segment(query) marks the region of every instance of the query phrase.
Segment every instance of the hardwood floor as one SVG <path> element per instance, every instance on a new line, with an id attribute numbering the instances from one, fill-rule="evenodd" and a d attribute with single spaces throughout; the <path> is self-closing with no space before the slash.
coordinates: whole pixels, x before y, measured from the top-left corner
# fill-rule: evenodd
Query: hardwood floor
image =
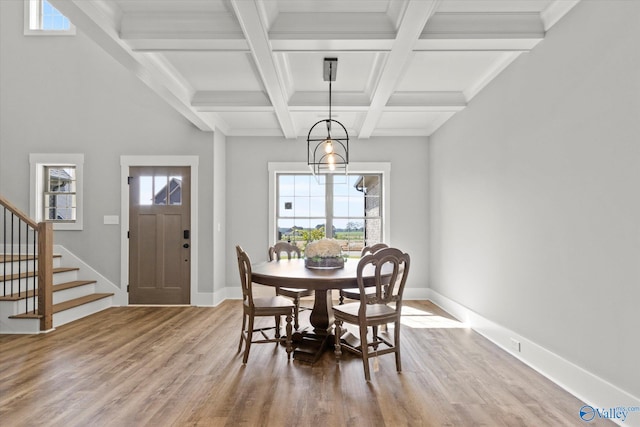
<path id="1" fill-rule="evenodd" d="M 294 361 L 288 363 L 284 347 L 272 344 L 253 345 L 247 365 L 243 366 L 237 350 L 241 323 L 240 301 L 226 301 L 216 308 L 178 307 L 129 307 L 113 308 L 63 326 L 50 334 L 34 336 L 0 336 L 0 423 L 4 426 L 314 426 L 574 426 L 583 424 L 578 414 L 583 403 L 474 332 L 463 328 L 430 302 L 410 301 L 403 317 L 402 342 L 403 373 L 396 373 L 393 355 L 379 357 L 379 372 L 372 372 L 372 382 L 365 382 L 361 360 L 346 352 L 339 366 L 328 352 L 313 366 Z"/>

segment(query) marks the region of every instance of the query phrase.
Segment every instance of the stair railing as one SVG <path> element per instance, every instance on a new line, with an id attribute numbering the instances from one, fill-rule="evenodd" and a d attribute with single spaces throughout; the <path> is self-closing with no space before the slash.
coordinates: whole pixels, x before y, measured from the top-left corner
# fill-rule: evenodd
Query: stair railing
<path id="1" fill-rule="evenodd" d="M 25 312 L 33 314 L 40 318 L 40 330 L 44 331 L 52 329 L 53 258 L 53 228 L 51 222 L 43 222 L 37 223 L 0 195 L 1 217 L 0 240 L 3 262 L 3 285 L 1 291 L 4 296 L 16 295 L 20 296 L 25 295 Z M 31 263 L 32 272 L 38 273 L 29 275 L 28 268 Z"/>

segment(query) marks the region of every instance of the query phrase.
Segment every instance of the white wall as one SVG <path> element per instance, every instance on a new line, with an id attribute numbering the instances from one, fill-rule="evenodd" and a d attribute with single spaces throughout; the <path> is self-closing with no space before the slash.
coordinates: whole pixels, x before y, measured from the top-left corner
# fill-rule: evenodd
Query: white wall
<path id="1" fill-rule="evenodd" d="M 271 137 L 227 137 L 227 279 L 230 286 L 239 287 L 239 277 L 234 246 L 240 244 L 254 262 L 266 260 L 269 243 L 268 225 L 269 187 L 268 162 L 306 162 L 307 142 L 303 139 L 293 140 Z M 407 284 L 407 296 L 425 296 L 428 280 L 428 223 L 427 212 L 428 208 L 426 192 L 428 154 L 426 138 L 417 137 L 413 138 L 402 137 L 398 138 L 376 138 L 350 141 L 350 160 L 354 162 L 391 162 L 390 215 L 390 243 L 408 252 L 412 258 L 411 272 Z"/>
<path id="2" fill-rule="evenodd" d="M 514 332 L 631 395 L 640 396 L 640 230 L 640 48 L 640 1 L 582 1 L 559 23 L 531 53 L 522 56 L 430 139 L 431 247 L 431 288 L 437 293 Z"/>
<path id="3" fill-rule="evenodd" d="M 198 284 L 200 292 L 213 292 L 213 280 L 213 134 L 199 131 L 171 108 L 132 74 L 115 61 L 79 31 L 75 37 L 24 37 L 23 32 L 23 1 L 0 1 L 0 192 L 25 212 L 29 212 L 29 153 L 84 153 L 84 231 L 56 231 L 54 238 L 56 243 L 64 246 L 114 283 L 120 283 L 120 234 L 118 226 L 102 224 L 104 215 L 120 215 L 120 155 L 199 155 L 199 219 L 200 243 Z"/>

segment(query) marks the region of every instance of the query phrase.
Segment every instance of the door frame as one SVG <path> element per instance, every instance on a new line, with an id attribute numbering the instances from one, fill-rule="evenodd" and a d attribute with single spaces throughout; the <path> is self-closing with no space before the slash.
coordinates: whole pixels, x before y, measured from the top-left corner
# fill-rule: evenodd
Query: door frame
<path id="1" fill-rule="evenodd" d="M 191 168 L 191 211 L 190 215 L 191 229 L 190 301 L 192 306 L 197 304 L 198 274 L 198 250 L 199 246 L 198 235 L 198 170 L 199 156 L 160 156 L 156 155 L 128 156 L 120 156 L 121 173 L 121 288 L 126 296 L 126 305 L 128 305 L 129 263 L 129 240 L 127 236 L 129 229 L 129 190 L 128 179 L 130 167 L 139 166 L 182 166 Z"/>

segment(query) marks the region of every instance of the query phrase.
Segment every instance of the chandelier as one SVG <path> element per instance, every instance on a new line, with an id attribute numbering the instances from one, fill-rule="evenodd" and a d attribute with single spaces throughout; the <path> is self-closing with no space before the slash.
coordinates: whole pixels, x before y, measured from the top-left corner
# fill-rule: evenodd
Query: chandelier
<path id="1" fill-rule="evenodd" d="M 345 126 L 337 120 L 332 119 L 332 89 L 331 82 L 335 81 L 337 68 L 337 58 L 325 58 L 324 62 L 323 79 L 329 82 L 329 118 L 318 121 L 314 124 L 309 131 L 307 139 L 308 147 L 308 164 L 314 175 L 326 173 L 336 173 L 341 172 L 346 174 L 349 160 L 349 137 Z M 317 136 L 324 134 L 326 128 L 326 136 Z"/>

